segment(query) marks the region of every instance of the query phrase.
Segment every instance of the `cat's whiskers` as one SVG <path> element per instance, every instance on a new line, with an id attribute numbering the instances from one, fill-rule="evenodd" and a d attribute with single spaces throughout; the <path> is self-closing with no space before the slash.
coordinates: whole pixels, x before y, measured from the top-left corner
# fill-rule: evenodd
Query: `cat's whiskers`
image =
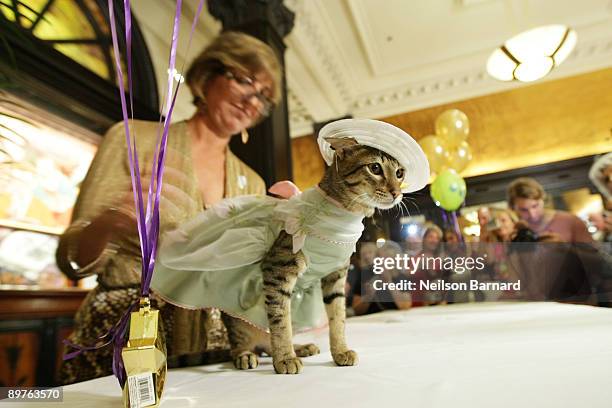
<path id="1" fill-rule="evenodd" d="M 407 216 L 410 216 L 410 214 L 409 210 L 406 205 L 404 201 L 400 201 L 400 208 L 403 216 L 403 211 L 406 210 Z"/>
<path id="2" fill-rule="evenodd" d="M 398 218 L 402 216 L 402 210 L 401 205 L 394 205 L 396 206 L 392 207 L 396 209 L 396 214 L 397 212 L 396 218 Z M 400 202 L 401 204 L 401 201 Z"/>
<path id="3" fill-rule="evenodd" d="M 416 201 L 417 200 L 410 197 L 406 196 L 406 200 L 407 199 L 409 203 L 413 204 L 416 210 L 416 212 L 419 212 L 419 207 Z"/>

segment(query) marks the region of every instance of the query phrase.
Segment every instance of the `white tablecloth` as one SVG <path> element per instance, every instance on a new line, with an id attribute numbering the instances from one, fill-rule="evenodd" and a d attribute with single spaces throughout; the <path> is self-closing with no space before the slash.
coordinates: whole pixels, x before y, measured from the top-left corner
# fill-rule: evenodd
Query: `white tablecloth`
<path id="1" fill-rule="evenodd" d="M 361 363 L 355 367 L 336 367 L 328 352 L 327 330 L 297 336 L 296 342 L 314 342 L 321 347 L 323 354 L 304 359 L 304 371 L 299 375 L 275 375 L 269 358 L 262 358 L 257 369 L 249 371 L 236 371 L 230 363 L 169 371 L 161 407 L 346 407 L 471 407 L 567 407 L 612 408 L 612 310 L 587 306 L 551 303 L 484 303 L 417 308 L 403 312 L 387 312 L 348 320 L 347 335 L 349 345 L 359 353 Z M 113 376 L 64 387 L 64 407 L 121 407 L 120 389 Z"/>

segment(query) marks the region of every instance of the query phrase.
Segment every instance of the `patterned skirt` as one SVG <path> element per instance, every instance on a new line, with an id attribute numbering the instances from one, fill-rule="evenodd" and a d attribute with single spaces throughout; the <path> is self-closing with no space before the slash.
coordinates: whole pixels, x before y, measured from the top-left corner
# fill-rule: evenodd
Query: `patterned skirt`
<path id="1" fill-rule="evenodd" d="M 226 331 L 216 310 L 194 311 L 178 310 L 175 306 L 167 304 L 152 294 L 151 299 L 152 307 L 160 311 L 161 321 L 159 330 L 162 341 L 166 346 L 169 368 L 173 367 L 220 362 L 229 360 L 229 344 Z M 76 314 L 74 332 L 67 338 L 71 343 L 87 346 L 95 344 L 97 339 L 106 334 L 111 327 L 115 325 L 131 304 L 137 301 L 139 294 L 139 286 L 108 289 L 98 286 L 87 295 Z M 84 381 L 112 374 L 112 366 L 113 348 L 111 344 L 99 349 L 86 351 L 71 359 L 64 361 L 60 369 L 58 384 L 68 384 Z M 187 321 L 188 324 L 175 324 L 177 314 L 181 316 L 180 320 Z M 185 346 L 181 338 L 189 338 L 191 344 Z M 65 347 L 64 353 L 72 351 L 72 348 Z M 198 332 L 194 339 L 194 326 Z M 197 324 L 199 320 L 203 324 Z"/>

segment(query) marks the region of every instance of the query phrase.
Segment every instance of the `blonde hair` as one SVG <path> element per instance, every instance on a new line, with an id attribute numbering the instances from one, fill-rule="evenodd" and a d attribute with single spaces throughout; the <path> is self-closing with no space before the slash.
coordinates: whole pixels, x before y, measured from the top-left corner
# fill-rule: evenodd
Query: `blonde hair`
<path id="1" fill-rule="evenodd" d="M 442 249 L 442 242 L 444 238 L 444 235 L 442 229 L 436 225 L 432 223 L 428 223 L 424 226 L 426 227 L 422 237 L 423 244 L 428 235 L 434 232 L 438 234 L 439 238 L 439 241 L 434 253 L 436 256 L 440 254 Z"/>
<path id="2" fill-rule="evenodd" d="M 281 99 L 281 71 L 280 62 L 271 47 L 256 38 L 240 32 L 227 31 L 222 33 L 209 45 L 199 55 L 191 64 L 185 76 L 186 82 L 194 97 L 194 104 L 199 107 L 205 104 L 205 92 L 208 82 L 217 75 L 221 74 L 228 68 L 252 74 L 263 73 L 267 74 L 272 81 L 271 100 L 276 105 Z"/>
<path id="3" fill-rule="evenodd" d="M 425 240 L 425 237 L 429 234 L 433 232 L 439 233 L 438 234 L 441 240 L 445 237 L 441 228 L 434 224 L 427 224 L 424 232 L 422 236 L 422 240 Z"/>
<path id="4" fill-rule="evenodd" d="M 497 217 L 502 214 L 506 214 L 511 220 L 512 222 L 517 223 L 519 220 L 516 214 L 513 210 L 507 209 L 495 209 L 493 213 L 493 217 Z"/>
<path id="5" fill-rule="evenodd" d="M 541 199 L 545 199 L 546 195 L 542 186 L 535 179 L 528 177 L 523 177 L 515 180 L 509 185 L 507 192 L 508 203 L 511 208 L 514 208 L 515 202 L 517 198 L 528 199 L 533 199 L 537 200 Z"/>

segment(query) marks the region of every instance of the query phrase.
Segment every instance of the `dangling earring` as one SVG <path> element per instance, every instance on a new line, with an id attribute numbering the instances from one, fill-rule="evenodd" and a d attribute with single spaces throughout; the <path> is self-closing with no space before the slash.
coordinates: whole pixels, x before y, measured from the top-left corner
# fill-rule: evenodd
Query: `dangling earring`
<path id="1" fill-rule="evenodd" d="M 246 129 L 243 129 L 241 132 L 241 139 L 243 144 L 247 144 L 248 143 L 249 135 Z"/>

